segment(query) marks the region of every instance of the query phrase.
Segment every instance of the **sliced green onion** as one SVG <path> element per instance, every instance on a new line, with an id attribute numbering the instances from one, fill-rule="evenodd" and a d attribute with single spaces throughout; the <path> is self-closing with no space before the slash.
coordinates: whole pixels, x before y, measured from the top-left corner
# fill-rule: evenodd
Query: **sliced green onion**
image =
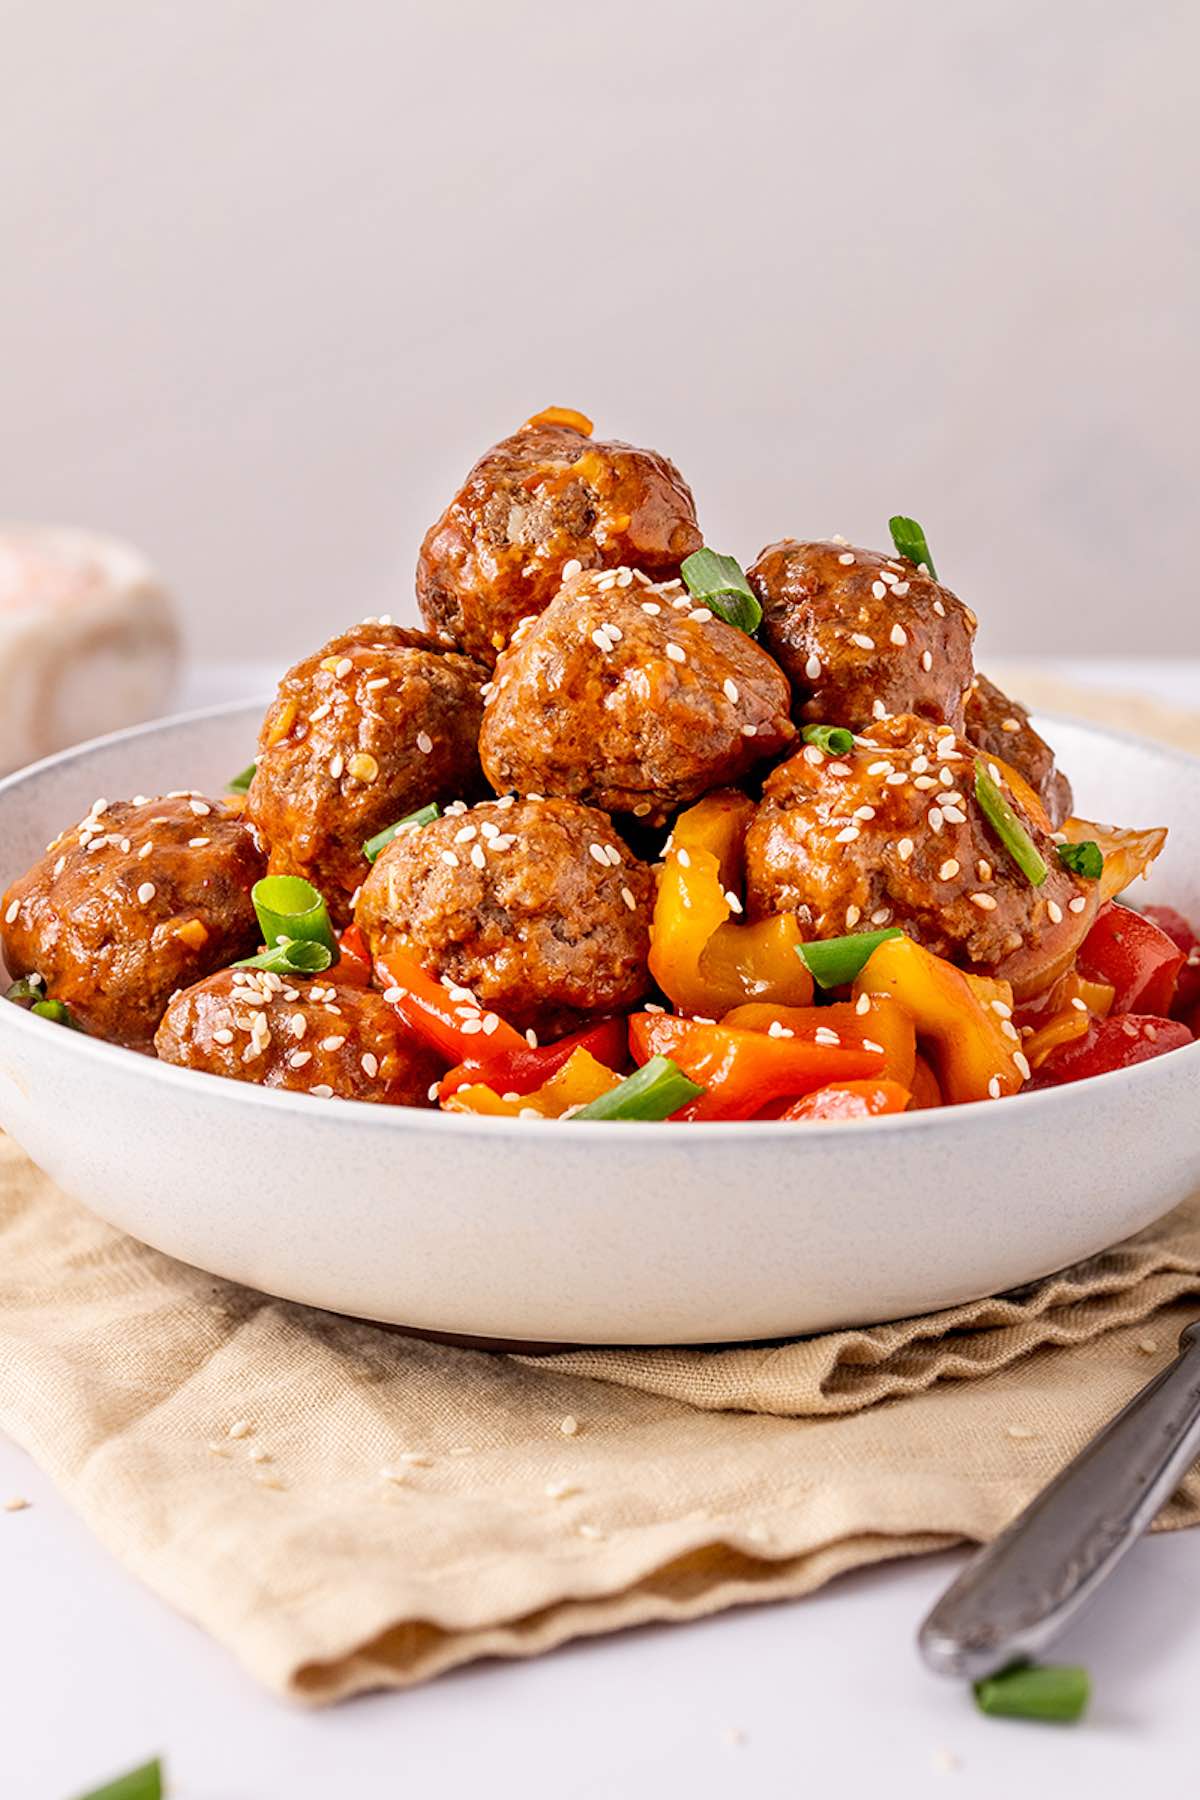
<path id="1" fill-rule="evenodd" d="M 1063 867 L 1075 874 L 1087 879 L 1099 879 L 1103 872 L 1105 858 L 1097 843 L 1091 840 L 1057 845 L 1057 856 Z"/>
<path id="2" fill-rule="evenodd" d="M 33 1014 L 74 1030 L 82 1030 L 69 1008 L 63 1001 L 52 999 L 40 999 L 29 1008 Z"/>
<path id="3" fill-rule="evenodd" d="M 228 781 L 226 785 L 226 792 L 244 793 L 248 791 L 257 769 L 257 762 L 252 762 L 243 770 Z"/>
<path id="4" fill-rule="evenodd" d="M 397 821 L 364 843 L 362 847 L 364 856 L 372 864 L 400 832 L 410 829 L 419 829 L 441 816 L 438 803 L 430 803 Z"/>
<path id="5" fill-rule="evenodd" d="M 982 763 L 978 760 L 975 765 L 975 799 L 1014 863 L 1034 886 L 1041 886 L 1048 876 L 1048 867 L 1028 831 Z"/>
<path id="6" fill-rule="evenodd" d="M 806 744 L 812 744 L 829 754 L 840 756 L 850 753 L 854 746 L 854 737 L 852 732 L 846 728 L 824 725 L 809 725 L 802 728 L 801 737 Z"/>
<path id="7" fill-rule="evenodd" d="M 614 1088 L 571 1115 L 573 1119 L 654 1121 L 666 1119 L 690 1101 L 707 1091 L 689 1079 L 673 1060 L 658 1054 Z"/>
<path id="8" fill-rule="evenodd" d="M 984 1714 L 1060 1722 L 1075 1722 L 1082 1716 L 1090 1699 L 1091 1684 L 1087 1670 L 1078 1666 L 1040 1666 L 1024 1665 L 974 1683 L 976 1704 Z"/>
<path id="9" fill-rule="evenodd" d="M 283 942 L 301 939 L 322 943 L 333 954 L 336 950 L 336 943 L 324 900 L 320 893 L 304 879 L 292 876 L 266 876 L 252 887 L 251 896 L 258 919 L 264 945 L 269 949 Z"/>
<path id="10" fill-rule="evenodd" d="M 26 977 L 13 982 L 5 992 L 4 999 L 29 1010 L 35 1003 L 43 1002 L 46 998 L 44 985 L 40 978 Z"/>
<path id="11" fill-rule="evenodd" d="M 162 1765 L 158 1758 L 81 1797 L 80 1800 L 162 1800 L 163 1791 L 162 1778 Z"/>
<path id="12" fill-rule="evenodd" d="M 681 566 L 681 574 L 690 593 L 727 623 L 747 633 L 753 633 L 761 623 L 762 609 L 741 567 L 735 558 L 702 548 L 685 559 Z"/>
<path id="13" fill-rule="evenodd" d="M 232 967 L 255 968 L 277 973 L 320 974 L 329 969 L 333 961 L 332 952 L 318 940 L 288 939 L 278 943 L 258 955 L 238 961 Z"/>
<path id="14" fill-rule="evenodd" d="M 896 551 L 918 566 L 924 565 L 930 577 L 937 579 L 936 570 L 928 546 L 924 530 L 917 520 L 897 514 L 889 520 L 889 527 Z"/>
<path id="15" fill-rule="evenodd" d="M 819 987 L 829 989 L 848 984 L 856 978 L 878 946 L 884 942 L 904 935 L 898 926 L 872 932 L 861 933 L 825 940 L 817 940 L 796 946 L 796 951 Z"/>

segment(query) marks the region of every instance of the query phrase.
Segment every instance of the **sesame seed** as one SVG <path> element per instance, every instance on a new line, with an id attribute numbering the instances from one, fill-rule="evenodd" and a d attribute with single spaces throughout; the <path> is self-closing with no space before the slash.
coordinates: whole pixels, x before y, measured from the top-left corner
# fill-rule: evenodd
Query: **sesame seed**
<path id="1" fill-rule="evenodd" d="M 636 900 L 634 895 L 630 889 L 626 886 L 621 889 L 621 897 L 623 902 L 628 909 L 632 911 L 636 911 Z"/>
<path id="2" fill-rule="evenodd" d="M 862 993 L 855 1004 L 855 1013 L 861 1016 L 867 1014 L 871 1009 L 871 1003 L 870 996 L 866 993 Z"/>
<path id="3" fill-rule="evenodd" d="M 205 847 L 211 843 L 211 838 L 204 836 L 200 836 L 188 840 L 188 847 L 195 849 Z"/>
<path id="4" fill-rule="evenodd" d="M 682 664 L 686 662 L 686 653 L 679 645 L 669 641 L 665 647 L 666 656 L 674 662 Z"/>
<path id="5" fill-rule="evenodd" d="M 991 1098 L 998 1100 L 1001 1096 L 1001 1084 L 998 1076 L 994 1075 L 989 1079 L 988 1086 L 988 1093 Z"/>
<path id="6" fill-rule="evenodd" d="M 834 841 L 838 843 L 848 843 L 856 841 L 860 835 L 860 829 L 856 826 L 851 825 L 844 828 L 836 834 Z"/>
<path id="7" fill-rule="evenodd" d="M 939 878 L 944 881 L 950 881 L 960 873 L 960 864 L 956 859 L 950 858 L 943 862 L 939 870 Z"/>
<path id="8" fill-rule="evenodd" d="M 331 1053 L 339 1049 L 346 1043 L 345 1035 L 332 1035 L 321 1040 L 319 1048 L 324 1052 Z"/>
<path id="9" fill-rule="evenodd" d="M 856 560 L 854 552 L 841 552 L 838 557 L 838 562 L 843 565 L 848 566 L 853 564 Z"/>
<path id="10" fill-rule="evenodd" d="M 877 761 L 868 765 L 867 770 L 867 775 L 890 775 L 893 771 L 893 767 L 891 763 L 886 761 Z"/>
<path id="11" fill-rule="evenodd" d="M 1068 907 L 1071 912 L 1077 914 L 1081 912 L 1085 909 L 1087 902 L 1085 896 L 1079 896 L 1074 898 L 1068 903 Z"/>
<path id="12" fill-rule="evenodd" d="M 851 775 L 851 770 L 848 764 L 840 761 L 830 761 L 827 772 L 832 775 L 839 777 L 845 777 Z"/>
<path id="13" fill-rule="evenodd" d="M 817 745 L 809 744 L 804 746 L 803 755 L 804 759 L 812 766 L 819 766 L 825 761 L 824 754 Z"/>
<path id="14" fill-rule="evenodd" d="M 878 926 L 887 924 L 891 918 L 891 909 L 885 906 L 877 909 L 871 914 L 871 924 Z"/>
<path id="15" fill-rule="evenodd" d="M 948 805 L 943 801 L 942 810 L 942 815 L 945 821 L 954 824 L 961 824 L 966 822 L 966 815 L 958 806 Z"/>
<path id="16" fill-rule="evenodd" d="M 818 681 L 822 673 L 822 666 L 820 660 L 815 654 L 811 654 L 806 661 L 804 673 L 809 683 Z"/>
<path id="17" fill-rule="evenodd" d="M 591 634 L 591 642 L 602 652 L 606 654 L 610 653 L 613 647 L 604 631 L 600 628 L 596 628 Z"/>
<path id="18" fill-rule="evenodd" d="M 732 890 L 725 890 L 724 899 L 731 912 L 737 915 L 741 915 L 744 909 L 740 897 Z"/>
<path id="19" fill-rule="evenodd" d="M 580 560 L 573 558 L 563 564 L 560 574 L 560 580 L 565 581 L 569 580 L 582 573 L 582 564 Z"/>
<path id="20" fill-rule="evenodd" d="M 942 810 L 936 806 L 931 806 L 927 816 L 929 825 L 935 834 L 940 832 L 943 826 L 944 816 Z"/>
<path id="21" fill-rule="evenodd" d="M 741 735 L 748 738 L 753 738 L 757 733 L 757 726 L 751 722 L 741 727 Z"/>
<path id="22" fill-rule="evenodd" d="M 1016 1042 L 1020 1042 L 1020 1034 L 1010 1020 L 1006 1019 L 1001 1022 L 1001 1033 L 1011 1040 Z"/>
<path id="23" fill-rule="evenodd" d="M 1059 924 L 1062 922 L 1064 915 L 1060 906 L 1055 901 L 1051 900 L 1047 902 L 1047 913 L 1052 923 Z"/>
<path id="24" fill-rule="evenodd" d="M 5 923 L 12 924 L 16 919 L 20 911 L 20 904 L 19 900 L 14 900 L 10 904 L 5 913 Z"/>
<path id="25" fill-rule="evenodd" d="M 453 851 L 449 850 L 441 851 L 441 859 L 443 863 L 450 867 L 456 868 L 459 867 L 459 858 Z"/>
<path id="26" fill-rule="evenodd" d="M 714 615 L 710 609 L 706 607 L 699 607 L 690 611 L 688 615 L 690 621 L 698 623 L 705 623 L 711 621 Z"/>
<path id="27" fill-rule="evenodd" d="M 329 768 L 330 776 L 335 780 L 340 779 L 344 771 L 345 763 L 342 753 L 338 752 L 330 759 Z"/>
<path id="28" fill-rule="evenodd" d="M 315 1097 L 326 1098 L 333 1098 L 333 1089 L 326 1084 L 318 1084 L 309 1089 L 310 1094 Z"/>
<path id="29" fill-rule="evenodd" d="M 420 731 L 417 736 L 416 742 L 418 750 L 421 754 L 426 755 L 430 754 L 433 748 L 433 743 L 432 739 L 426 731 Z"/>
<path id="30" fill-rule="evenodd" d="M 946 611 L 943 603 L 940 598 L 933 601 L 933 611 L 940 617 L 946 617 Z"/>
<path id="31" fill-rule="evenodd" d="M 881 699 L 876 698 L 872 703 L 872 716 L 877 720 L 881 720 L 886 719 L 888 715 L 884 704 Z"/>
<path id="32" fill-rule="evenodd" d="M 825 1026 L 818 1026 L 814 1034 L 814 1042 L 823 1047 L 839 1047 L 842 1041 L 839 1034 L 834 1030 Z"/>
<path id="33" fill-rule="evenodd" d="M 739 699 L 739 690 L 736 684 L 730 679 L 726 678 L 723 683 L 723 691 L 725 695 L 731 703 L 736 704 Z"/>
<path id="34" fill-rule="evenodd" d="M 855 810 L 852 816 L 857 819 L 865 821 L 874 818 L 875 814 L 875 808 L 868 804 L 864 804 Z"/>
<path id="35" fill-rule="evenodd" d="M 901 786 L 905 784 L 907 778 L 902 771 L 894 771 L 886 777 L 886 785 L 893 786 Z"/>
<path id="36" fill-rule="evenodd" d="M 352 660 L 348 657 L 343 657 L 336 664 L 334 670 L 335 676 L 340 679 L 351 673 L 353 666 Z"/>
<path id="37" fill-rule="evenodd" d="M 879 599 L 885 598 L 887 590 L 885 585 L 881 580 L 877 580 L 872 583 L 872 587 L 871 591 L 874 598 Z"/>
<path id="38" fill-rule="evenodd" d="M 900 860 L 905 863 L 912 857 L 915 847 L 914 841 L 910 838 L 904 837 L 898 842 L 897 849 Z"/>
<path id="39" fill-rule="evenodd" d="M 979 858 L 977 864 L 977 873 L 980 880 L 985 882 L 991 880 L 993 874 L 993 870 L 992 866 L 988 860 L 984 858 Z"/>
<path id="40" fill-rule="evenodd" d="M 1012 1060 L 1024 1079 L 1028 1080 L 1031 1075 L 1031 1067 L 1024 1054 L 1020 1050 L 1012 1052 Z"/>
<path id="41" fill-rule="evenodd" d="M 989 912 L 997 909 L 996 899 L 987 893 L 975 892 L 969 896 L 970 901 L 977 906 L 980 910 Z"/>
<path id="42" fill-rule="evenodd" d="M 906 581 L 895 580 L 892 589 L 894 595 L 900 597 L 907 595 L 910 589 L 910 584 Z"/>
<path id="43" fill-rule="evenodd" d="M 768 1024 L 767 1036 L 778 1039 L 789 1039 L 794 1037 L 794 1030 L 784 1025 L 778 1019 L 774 1019 Z"/>
<path id="44" fill-rule="evenodd" d="M 679 865 L 686 868 L 691 866 L 690 854 L 686 848 L 681 846 L 673 852 Z"/>
<path id="45" fill-rule="evenodd" d="M 244 1439 L 252 1434 L 253 1428 L 250 1422 L 244 1419 L 239 1419 L 230 1424 L 227 1434 L 229 1438 L 237 1440 Z"/>
<path id="46" fill-rule="evenodd" d="M 480 843 L 476 843 L 471 846 L 469 857 L 472 864 L 476 869 L 481 870 L 486 867 L 486 855 L 483 847 Z"/>
<path id="47" fill-rule="evenodd" d="M 301 1013 L 296 1013 L 291 1018 L 289 1028 L 291 1035 L 298 1040 L 302 1040 L 306 1034 L 307 1024 L 305 1016 Z M 317 993 L 314 989 L 314 1000 Z"/>
<path id="48" fill-rule="evenodd" d="M 641 610 L 646 614 L 650 616 L 659 616 L 662 610 L 661 605 L 655 602 L 650 601 L 641 603 Z"/>
<path id="49" fill-rule="evenodd" d="M 861 910 L 856 904 L 852 904 L 846 908 L 845 923 L 847 930 L 852 930 L 854 926 L 858 923 L 861 917 Z"/>
<path id="50" fill-rule="evenodd" d="M 591 842 L 588 847 L 589 855 L 602 867 L 606 868 L 608 864 L 607 854 L 603 846 L 596 842 Z"/>
<path id="51" fill-rule="evenodd" d="M 289 1066 L 295 1070 L 303 1069 L 311 1060 L 312 1053 L 308 1051 L 298 1050 L 291 1053 L 288 1058 Z"/>
<path id="52" fill-rule="evenodd" d="M 922 653 L 921 660 L 921 666 L 926 673 L 931 672 L 933 659 L 930 651 L 927 649 Z"/>
<path id="53" fill-rule="evenodd" d="M 560 1421 L 559 1430 L 565 1436 L 573 1436 L 579 1433 L 579 1420 L 573 1415 L 567 1415 Z"/>
<path id="54" fill-rule="evenodd" d="M 1137 1343 L 1137 1348 L 1142 1354 L 1152 1355 L 1157 1353 L 1159 1347 L 1157 1340 L 1148 1337 L 1139 1339 Z"/>
<path id="55" fill-rule="evenodd" d="M 360 1059 L 360 1065 L 364 1073 L 370 1078 L 375 1078 L 379 1070 L 378 1058 L 372 1052 L 365 1052 Z"/>
<path id="56" fill-rule="evenodd" d="M 471 843 L 477 835 L 477 825 L 470 823 L 459 829 L 454 835 L 454 843 Z"/>
<path id="57" fill-rule="evenodd" d="M 875 642 L 873 638 L 866 634 L 860 633 L 851 633 L 851 640 L 856 646 L 865 650 L 873 650 L 875 647 Z"/>
<path id="58" fill-rule="evenodd" d="M 155 885 L 149 881 L 140 885 L 137 890 L 137 898 L 140 904 L 145 905 L 152 901 L 157 891 Z"/>
<path id="59" fill-rule="evenodd" d="M 936 754 L 939 760 L 947 761 L 954 760 L 963 760 L 957 750 L 953 734 L 944 736 L 940 737 L 937 745 Z"/>

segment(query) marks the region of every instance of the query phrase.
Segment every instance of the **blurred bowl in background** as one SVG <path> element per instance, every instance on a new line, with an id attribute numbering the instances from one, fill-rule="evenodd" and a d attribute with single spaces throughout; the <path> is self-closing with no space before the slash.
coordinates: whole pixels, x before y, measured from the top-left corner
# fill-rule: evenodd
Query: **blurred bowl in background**
<path id="1" fill-rule="evenodd" d="M 143 553 L 120 540 L 72 528 L 0 524 L 0 775 L 91 737 L 134 724 L 165 711 L 179 663 L 180 637 L 173 601 Z"/>

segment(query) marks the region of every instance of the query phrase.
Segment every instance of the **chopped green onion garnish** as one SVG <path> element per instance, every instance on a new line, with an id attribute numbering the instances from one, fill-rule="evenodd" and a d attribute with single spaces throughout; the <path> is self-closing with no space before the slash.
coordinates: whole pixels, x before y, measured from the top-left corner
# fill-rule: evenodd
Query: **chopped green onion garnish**
<path id="1" fill-rule="evenodd" d="M 918 566 L 923 565 L 932 579 L 937 579 L 936 571 L 922 526 L 914 519 L 899 515 L 889 519 L 889 527 L 896 551 Z"/>
<path id="2" fill-rule="evenodd" d="M 594 1100 L 572 1115 L 572 1119 L 655 1121 L 666 1119 L 690 1101 L 707 1091 L 689 1079 L 674 1061 L 664 1056 L 654 1056 L 644 1065 L 609 1092 Z"/>
<path id="3" fill-rule="evenodd" d="M 812 744 L 829 754 L 840 756 L 850 753 L 854 745 L 854 737 L 852 732 L 846 728 L 824 725 L 810 725 L 803 727 L 801 735 L 805 744 Z"/>
<path id="4" fill-rule="evenodd" d="M 63 1001 L 52 999 L 40 999 L 28 1009 L 36 1015 L 74 1030 L 81 1029 L 67 1005 Z"/>
<path id="5" fill-rule="evenodd" d="M 336 943 L 324 900 L 319 892 L 304 879 L 292 876 L 266 876 L 253 886 L 251 896 L 258 919 L 264 945 L 269 949 L 285 941 L 303 939 L 323 944 L 333 956 L 336 951 Z"/>
<path id="6" fill-rule="evenodd" d="M 975 767 L 975 798 L 1010 857 L 1033 886 L 1040 886 L 1047 879 L 1048 867 L 1028 831 L 982 763 L 977 761 Z"/>
<path id="7" fill-rule="evenodd" d="M 746 575 L 735 558 L 702 548 L 685 559 L 681 566 L 681 574 L 688 589 L 695 599 L 707 606 L 727 623 L 747 633 L 755 632 L 762 620 L 762 609 L 748 582 Z"/>
<path id="8" fill-rule="evenodd" d="M 332 953 L 324 944 L 315 940 L 289 939 L 275 945 L 258 955 L 238 961 L 232 967 L 255 968 L 282 974 L 320 974 L 329 969 L 333 961 Z"/>
<path id="9" fill-rule="evenodd" d="M 363 843 L 363 854 L 372 865 L 381 853 L 400 832 L 412 829 L 418 829 L 440 817 L 440 806 L 436 803 L 431 803 L 406 816 Z"/>
<path id="10" fill-rule="evenodd" d="M 43 1002 L 46 998 L 44 986 L 40 978 L 26 977 L 13 982 L 4 994 L 5 999 L 26 1009 L 30 1008 L 36 1003 Z"/>
<path id="11" fill-rule="evenodd" d="M 1104 857 L 1097 843 L 1091 840 L 1075 843 L 1061 844 L 1056 847 L 1058 858 L 1063 867 L 1075 874 L 1088 879 L 1099 879 L 1103 872 Z"/>
<path id="12" fill-rule="evenodd" d="M 163 1800 L 162 1767 L 160 1759 L 156 1759 L 81 1797 L 80 1800 Z"/>
<path id="13" fill-rule="evenodd" d="M 815 940 L 796 947 L 797 952 L 820 988 L 829 989 L 848 984 L 856 978 L 878 946 L 888 940 L 904 935 L 897 926 L 872 932 L 855 934 L 827 940 Z"/>
<path id="14" fill-rule="evenodd" d="M 1087 1670 L 1078 1666 L 1042 1666 L 1024 1665 L 974 1683 L 975 1698 L 980 1711 L 990 1715 L 1073 1723 L 1082 1716 L 1090 1700 L 1090 1680 Z"/>
<path id="15" fill-rule="evenodd" d="M 244 793 L 248 791 L 256 771 L 257 763 L 253 762 L 227 782 L 226 787 L 228 792 Z"/>

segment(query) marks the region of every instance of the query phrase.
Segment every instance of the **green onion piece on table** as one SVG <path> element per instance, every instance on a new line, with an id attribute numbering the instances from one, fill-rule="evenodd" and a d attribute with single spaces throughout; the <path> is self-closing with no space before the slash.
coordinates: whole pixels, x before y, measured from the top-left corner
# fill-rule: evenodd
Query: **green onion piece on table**
<path id="1" fill-rule="evenodd" d="M 805 743 L 814 745 L 830 755 L 842 756 L 851 752 L 854 745 L 854 737 L 852 732 L 846 728 L 824 725 L 803 726 L 801 735 Z"/>
<path id="2" fill-rule="evenodd" d="M 63 1001 L 52 999 L 40 999 L 28 1009 L 34 1014 L 57 1024 L 76 1030 L 81 1029 L 69 1008 Z"/>
<path id="3" fill-rule="evenodd" d="M 421 828 L 441 816 L 438 803 L 431 803 L 399 820 L 362 844 L 363 854 L 372 865 L 385 848 L 402 832 Z"/>
<path id="4" fill-rule="evenodd" d="M 663 1056 L 655 1056 L 612 1090 L 589 1103 L 571 1115 L 572 1119 L 652 1121 L 664 1120 L 707 1090 L 689 1079 L 674 1061 Z"/>
<path id="5" fill-rule="evenodd" d="M 329 969 L 333 961 L 333 954 L 322 942 L 306 939 L 289 939 L 275 945 L 258 955 L 238 961 L 232 967 L 254 968 L 282 974 L 318 975 Z"/>
<path id="6" fill-rule="evenodd" d="M 881 943 L 904 935 L 898 927 L 889 927 L 873 932 L 861 933 L 825 940 L 817 940 L 797 946 L 795 951 L 808 969 L 817 985 L 826 990 L 848 984 L 857 977 Z"/>
<path id="7" fill-rule="evenodd" d="M 707 548 L 702 548 L 685 559 L 681 566 L 682 577 L 691 595 L 733 627 L 752 634 L 761 623 L 762 609 L 748 582 L 747 577 L 734 557 L 718 554 Z"/>
<path id="8" fill-rule="evenodd" d="M 252 762 L 243 770 L 228 781 L 226 785 L 226 791 L 236 793 L 244 793 L 248 791 L 256 771 L 257 766 L 256 762 Z"/>
<path id="9" fill-rule="evenodd" d="M 158 1758 L 81 1797 L 80 1800 L 163 1800 L 162 1764 Z"/>
<path id="10" fill-rule="evenodd" d="M 1090 1700 L 1090 1679 L 1087 1670 L 1078 1666 L 1047 1666 L 1023 1665 L 974 1683 L 975 1699 L 980 1710 L 989 1715 L 1059 1722 L 1075 1722 L 1082 1716 Z"/>
<path id="11" fill-rule="evenodd" d="M 975 767 L 975 799 L 1012 860 L 1034 887 L 1042 885 L 1047 878 L 1048 868 L 1028 831 L 982 763 L 977 761 Z"/>
<path id="12" fill-rule="evenodd" d="M 1057 845 L 1057 856 L 1063 867 L 1075 874 L 1087 879 L 1099 879 L 1103 872 L 1104 857 L 1096 841 L 1089 840 L 1076 843 Z"/>
<path id="13" fill-rule="evenodd" d="M 889 527 L 896 551 L 919 567 L 923 565 L 931 578 L 937 579 L 936 569 L 933 562 L 923 528 L 918 521 L 898 514 L 889 520 Z"/>
<path id="14" fill-rule="evenodd" d="M 307 881 L 295 876 L 266 876 L 252 887 L 251 896 L 259 922 L 263 943 L 269 949 L 285 941 L 303 939 L 323 944 L 333 957 L 336 952 L 336 943 L 324 900 L 319 892 Z"/>
<path id="15" fill-rule="evenodd" d="M 40 978 L 26 977 L 13 982 L 5 992 L 4 999 L 29 1010 L 35 1003 L 43 1002 L 46 998 L 44 986 Z"/>

